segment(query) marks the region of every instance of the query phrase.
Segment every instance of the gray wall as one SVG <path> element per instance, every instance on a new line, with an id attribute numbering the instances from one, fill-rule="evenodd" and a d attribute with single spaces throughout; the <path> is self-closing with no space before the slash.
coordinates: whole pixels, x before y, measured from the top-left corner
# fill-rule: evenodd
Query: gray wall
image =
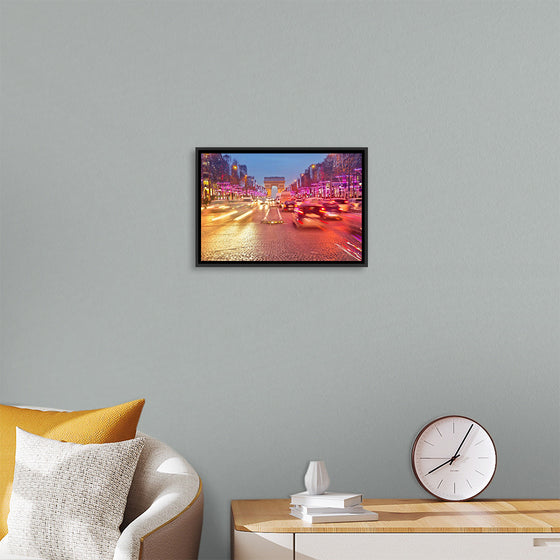
<path id="1" fill-rule="evenodd" d="M 410 469 L 409 451 L 418 428 L 439 415 L 457 413 L 477 418 L 494 436 L 499 456 L 497 476 L 483 497 L 559 497 L 560 485 L 559 137 L 558 2 L 129 2 L 5 2 L 1 4 L 2 165 L 1 170 L 1 401 L 70 408 L 99 407 L 142 396 L 147 399 L 140 428 L 165 440 L 190 459 L 203 478 L 207 498 L 202 557 L 227 558 L 229 534 L 229 499 L 283 497 L 300 489 L 308 458 L 324 457 L 335 489 L 361 491 L 370 497 L 425 497 Z M 267 146 L 368 146 L 370 155 L 369 264 L 368 269 L 194 268 L 194 149 L 196 145 Z"/>

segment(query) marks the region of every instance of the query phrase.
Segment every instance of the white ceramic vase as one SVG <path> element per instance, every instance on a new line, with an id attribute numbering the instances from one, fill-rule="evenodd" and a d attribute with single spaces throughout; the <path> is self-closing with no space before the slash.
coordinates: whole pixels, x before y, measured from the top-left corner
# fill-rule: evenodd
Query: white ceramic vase
<path id="1" fill-rule="evenodd" d="M 305 487 L 309 495 L 314 495 L 323 494 L 327 489 L 329 487 L 330 481 L 325 464 L 323 460 L 311 460 L 304 478 Z"/>

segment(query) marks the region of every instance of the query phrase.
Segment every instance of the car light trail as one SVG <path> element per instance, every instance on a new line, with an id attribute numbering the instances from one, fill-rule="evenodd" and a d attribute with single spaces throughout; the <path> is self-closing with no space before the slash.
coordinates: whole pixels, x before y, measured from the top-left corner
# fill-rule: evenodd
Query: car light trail
<path id="1" fill-rule="evenodd" d="M 220 220 L 224 218 L 232 215 L 236 213 L 236 211 L 235 210 L 230 212 L 214 218 L 212 218 L 212 221 L 215 221 Z"/>
<path id="2" fill-rule="evenodd" d="M 362 250 L 361 248 L 347 241 L 347 244 L 351 246 L 357 253 L 357 254 L 361 254 Z"/>
<path id="3" fill-rule="evenodd" d="M 356 254 L 352 251 L 341 245 L 337 243 L 337 245 L 341 250 L 355 259 L 359 261 L 361 260 L 361 255 L 358 255 Z"/>
<path id="4" fill-rule="evenodd" d="M 235 220 L 239 220 L 244 218 L 252 214 L 255 210 L 253 209 L 235 218 Z"/>

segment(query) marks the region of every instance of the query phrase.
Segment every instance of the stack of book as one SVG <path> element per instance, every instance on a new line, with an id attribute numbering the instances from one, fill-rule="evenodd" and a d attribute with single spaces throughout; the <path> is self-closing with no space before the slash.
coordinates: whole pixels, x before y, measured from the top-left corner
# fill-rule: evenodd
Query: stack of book
<path id="1" fill-rule="evenodd" d="M 307 492 L 301 492 L 291 496 L 291 502 L 290 509 L 291 515 L 310 523 L 345 522 L 368 521 L 374 521 L 378 519 L 378 513 L 367 511 L 362 505 L 362 495 L 358 494 L 334 492 L 327 492 L 317 495 L 311 495 Z"/>

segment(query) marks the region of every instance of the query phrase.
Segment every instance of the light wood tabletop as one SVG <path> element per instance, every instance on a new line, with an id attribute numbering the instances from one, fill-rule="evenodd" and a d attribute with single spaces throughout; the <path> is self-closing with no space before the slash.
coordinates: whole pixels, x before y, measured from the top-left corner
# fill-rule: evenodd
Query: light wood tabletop
<path id="1" fill-rule="evenodd" d="M 363 503 L 364 508 L 379 513 L 379 521 L 309 524 L 289 515 L 289 499 L 270 499 L 266 500 L 232 500 L 232 516 L 234 529 L 238 531 L 265 533 L 452 533 L 560 533 L 560 500 L 492 500 L 457 502 L 447 502 L 431 500 L 366 499 Z"/>

